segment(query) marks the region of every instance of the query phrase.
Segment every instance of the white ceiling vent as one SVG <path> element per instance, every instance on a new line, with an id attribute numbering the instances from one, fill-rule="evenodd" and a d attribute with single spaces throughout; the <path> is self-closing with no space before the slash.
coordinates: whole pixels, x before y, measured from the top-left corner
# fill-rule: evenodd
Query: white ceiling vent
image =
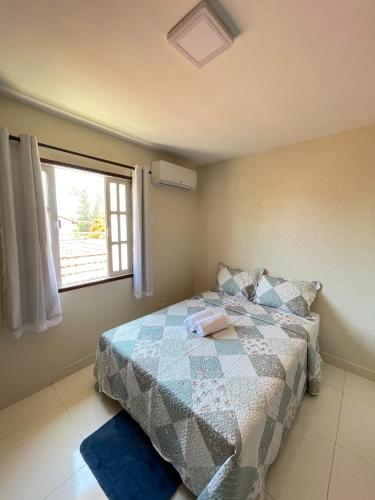
<path id="1" fill-rule="evenodd" d="M 226 26 L 210 6 L 206 0 L 203 0 L 178 23 L 167 35 L 168 40 L 173 46 L 198 67 L 201 67 L 217 56 L 232 45 L 233 41 L 233 36 Z"/>

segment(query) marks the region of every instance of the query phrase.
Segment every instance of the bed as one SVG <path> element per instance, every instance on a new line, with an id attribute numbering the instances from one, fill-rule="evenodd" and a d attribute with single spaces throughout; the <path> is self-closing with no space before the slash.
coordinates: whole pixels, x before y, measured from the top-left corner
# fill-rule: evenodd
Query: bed
<path id="1" fill-rule="evenodd" d="M 95 373 L 99 390 L 118 401 L 141 426 L 159 453 L 177 469 L 184 483 L 200 499 L 263 499 L 265 476 L 290 428 L 305 391 L 315 394 L 319 392 L 321 360 L 318 347 L 319 317 L 315 312 L 310 320 L 255 304 L 245 299 L 209 291 L 108 331 L 100 337 L 95 364 Z M 209 337 L 201 338 L 184 328 L 184 318 L 206 308 L 216 311 L 225 310 L 231 324 L 228 328 Z"/>

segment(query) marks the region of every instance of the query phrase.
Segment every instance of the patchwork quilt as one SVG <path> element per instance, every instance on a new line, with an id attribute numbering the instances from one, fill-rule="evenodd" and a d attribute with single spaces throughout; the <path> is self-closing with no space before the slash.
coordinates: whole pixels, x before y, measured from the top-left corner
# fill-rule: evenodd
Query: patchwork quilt
<path id="1" fill-rule="evenodd" d="M 98 345 L 95 370 L 99 390 L 118 401 L 143 428 L 160 454 L 174 465 L 186 486 L 200 499 L 261 500 L 264 496 L 264 483 L 267 470 L 274 460 L 291 425 L 306 388 L 313 394 L 319 393 L 320 369 L 321 363 L 318 346 L 318 331 L 314 322 L 222 293 L 206 292 L 197 296 L 108 331 L 101 336 Z M 207 308 L 214 311 L 225 310 L 231 324 L 228 328 L 209 337 L 201 338 L 183 326 L 186 316 Z"/>

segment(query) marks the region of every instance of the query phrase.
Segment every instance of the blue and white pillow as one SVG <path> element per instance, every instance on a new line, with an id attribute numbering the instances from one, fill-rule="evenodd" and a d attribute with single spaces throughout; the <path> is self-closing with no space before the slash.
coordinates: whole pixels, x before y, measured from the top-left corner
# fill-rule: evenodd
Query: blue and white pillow
<path id="1" fill-rule="evenodd" d="M 310 312 L 310 308 L 315 299 L 317 291 L 320 289 L 320 283 L 315 281 L 313 282 L 293 280 L 287 280 L 282 278 L 265 275 L 262 276 L 256 289 L 255 300 L 257 304 L 263 305 L 279 309 L 283 311 L 288 312 L 304 317 L 311 317 Z"/>
<path id="2" fill-rule="evenodd" d="M 238 268 L 234 268 L 220 262 L 218 269 L 217 283 L 216 290 L 218 291 L 222 291 L 228 294 L 238 297 L 243 297 L 250 300 L 254 297 L 256 287 L 264 271 L 264 268 L 259 268 L 249 271 Z"/>

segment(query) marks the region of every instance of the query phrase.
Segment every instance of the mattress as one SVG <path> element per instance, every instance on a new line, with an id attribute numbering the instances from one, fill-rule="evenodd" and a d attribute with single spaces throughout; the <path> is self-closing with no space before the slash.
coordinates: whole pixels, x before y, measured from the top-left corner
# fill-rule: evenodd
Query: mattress
<path id="1" fill-rule="evenodd" d="M 319 317 L 316 313 L 311 320 L 291 315 L 222 293 L 207 292 L 108 331 L 100 337 L 96 356 L 95 371 L 99 390 L 118 401 L 141 426 L 159 453 L 177 469 L 184 483 L 200 499 L 263 499 L 265 476 L 290 428 L 305 391 L 315 394 L 319 392 L 321 362 L 318 345 Z M 183 326 L 186 316 L 204 309 L 210 309 L 215 312 L 222 310 L 228 315 L 230 327 L 209 337 L 200 338 Z"/>

